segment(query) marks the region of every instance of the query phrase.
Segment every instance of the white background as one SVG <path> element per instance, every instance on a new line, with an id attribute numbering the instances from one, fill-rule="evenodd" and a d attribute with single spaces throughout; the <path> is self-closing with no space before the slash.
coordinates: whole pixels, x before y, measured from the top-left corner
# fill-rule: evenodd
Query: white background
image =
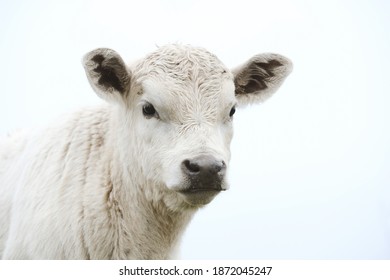
<path id="1" fill-rule="evenodd" d="M 60 114 L 87 105 L 97 104 L 101 102 L 89 86 L 80 62 L 83 54 L 97 47 L 109 47 L 115 49 L 128 61 L 139 58 L 160 45 L 172 42 L 182 42 L 204 47 L 216 54 L 226 65 L 233 67 L 259 52 L 277 52 L 290 58 L 294 63 L 294 71 L 274 97 L 262 105 L 249 107 L 238 111 L 235 116 L 235 137 L 232 144 L 232 157 L 230 173 L 231 189 L 217 197 L 210 205 L 199 211 L 188 228 L 182 242 L 181 257 L 185 259 L 390 259 L 390 137 L 389 128 L 390 84 L 389 80 L 390 48 L 390 1 L 313 1 L 297 0 L 251 1 L 247 0 L 233 1 L 140 1 L 22 1 L 0 0 L 0 97 L 0 135 L 16 129 L 48 123 Z"/>

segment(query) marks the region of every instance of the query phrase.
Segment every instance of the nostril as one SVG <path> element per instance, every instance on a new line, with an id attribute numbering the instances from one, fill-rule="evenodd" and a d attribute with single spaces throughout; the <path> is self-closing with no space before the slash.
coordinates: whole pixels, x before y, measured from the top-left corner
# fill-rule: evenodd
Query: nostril
<path id="1" fill-rule="evenodd" d="M 222 160 L 222 162 L 215 162 L 213 165 L 214 171 L 218 173 L 222 171 L 225 167 L 225 164 Z"/>
<path id="2" fill-rule="evenodd" d="M 226 169 L 226 163 L 223 161 L 222 161 L 220 166 L 217 172 L 221 172 L 222 170 L 224 172 Z"/>
<path id="3" fill-rule="evenodd" d="M 186 169 L 192 173 L 196 173 L 200 172 L 200 167 L 197 163 L 193 162 L 192 162 L 189 160 L 185 160 L 183 163 L 186 168 Z"/>
<path id="4" fill-rule="evenodd" d="M 214 166 L 214 168 L 215 172 L 221 174 L 219 175 L 223 175 L 224 174 L 226 169 L 226 165 L 224 161 L 223 161 L 216 163 Z"/>

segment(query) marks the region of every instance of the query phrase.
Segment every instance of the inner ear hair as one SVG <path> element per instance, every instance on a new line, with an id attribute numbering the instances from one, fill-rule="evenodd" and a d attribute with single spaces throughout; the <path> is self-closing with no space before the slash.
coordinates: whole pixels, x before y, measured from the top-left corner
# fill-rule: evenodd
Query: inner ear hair
<path id="1" fill-rule="evenodd" d="M 273 77 L 275 77 L 274 69 L 283 65 L 277 60 L 271 60 L 268 62 L 259 62 L 253 61 L 248 67 L 241 75 L 241 80 L 238 76 L 235 81 L 236 89 L 236 94 L 241 94 L 252 93 L 263 90 L 267 89 L 267 83 L 270 82 Z M 244 84 L 239 84 L 240 79 Z"/>
<path id="2" fill-rule="evenodd" d="M 97 67 L 93 71 L 99 74 L 100 78 L 98 80 L 98 84 L 108 89 L 111 87 L 118 91 L 118 92 L 123 93 L 127 82 L 126 79 L 122 73 L 123 67 L 117 57 L 105 58 L 102 54 L 98 54 L 92 57 L 92 61 L 97 62 Z"/>
<path id="3" fill-rule="evenodd" d="M 84 64 L 91 83 L 96 87 L 105 92 L 111 92 L 116 91 L 122 95 L 126 93 L 129 88 L 130 84 L 130 75 L 127 69 L 125 64 L 120 56 L 114 51 L 110 49 L 97 49 L 87 54 L 84 59 Z"/>
<path id="4" fill-rule="evenodd" d="M 280 55 L 274 54 L 263 54 L 255 56 L 242 66 L 234 71 L 235 77 L 234 81 L 235 85 L 235 95 L 256 94 L 276 90 L 284 79 L 289 73 L 291 70 L 291 62 L 286 58 Z"/>

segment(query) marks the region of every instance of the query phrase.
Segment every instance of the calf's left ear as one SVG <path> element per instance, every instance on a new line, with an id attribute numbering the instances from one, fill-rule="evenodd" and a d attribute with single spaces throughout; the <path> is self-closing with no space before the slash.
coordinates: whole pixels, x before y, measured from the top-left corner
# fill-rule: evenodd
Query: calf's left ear
<path id="1" fill-rule="evenodd" d="M 122 59 L 117 52 L 106 48 L 99 48 L 86 54 L 83 59 L 83 65 L 88 79 L 93 89 L 94 89 L 98 96 L 108 101 L 117 101 L 123 99 L 129 90 L 131 78 L 130 73 Z"/>
<path id="2" fill-rule="evenodd" d="M 232 70 L 234 75 L 235 93 L 239 105 L 244 105 L 254 103 L 262 102 L 269 98 L 281 85 L 285 79 L 292 71 L 292 62 L 287 58 L 277 54 L 267 53 L 263 54 L 260 54 L 253 57 L 242 65 Z"/>

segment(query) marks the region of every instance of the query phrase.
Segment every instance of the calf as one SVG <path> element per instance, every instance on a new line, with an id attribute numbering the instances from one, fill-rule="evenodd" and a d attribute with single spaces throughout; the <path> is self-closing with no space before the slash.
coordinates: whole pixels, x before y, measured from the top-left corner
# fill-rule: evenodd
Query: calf
<path id="1" fill-rule="evenodd" d="M 222 64 L 216 56 L 201 48 L 175 44 L 162 47 L 128 68 L 116 51 L 108 49 L 97 49 L 85 55 L 83 63 L 89 81 L 98 96 L 107 101 L 106 105 L 80 111 L 33 136 L 18 134 L 2 141 L 0 147 L 0 256 L 5 259 L 164 259 L 172 257 L 181 235 L 196 210 L 210 202 L 219 192 L 227 190 L 226 173 L 229 165 L 230 153 L 229 148 L 233 133 L 232 122 L 236 107 L 265 100 L 275 92 L 292 69 L 292 64 L 288 59 L 276 54 L 259 54 L 231 71 Z"/>

